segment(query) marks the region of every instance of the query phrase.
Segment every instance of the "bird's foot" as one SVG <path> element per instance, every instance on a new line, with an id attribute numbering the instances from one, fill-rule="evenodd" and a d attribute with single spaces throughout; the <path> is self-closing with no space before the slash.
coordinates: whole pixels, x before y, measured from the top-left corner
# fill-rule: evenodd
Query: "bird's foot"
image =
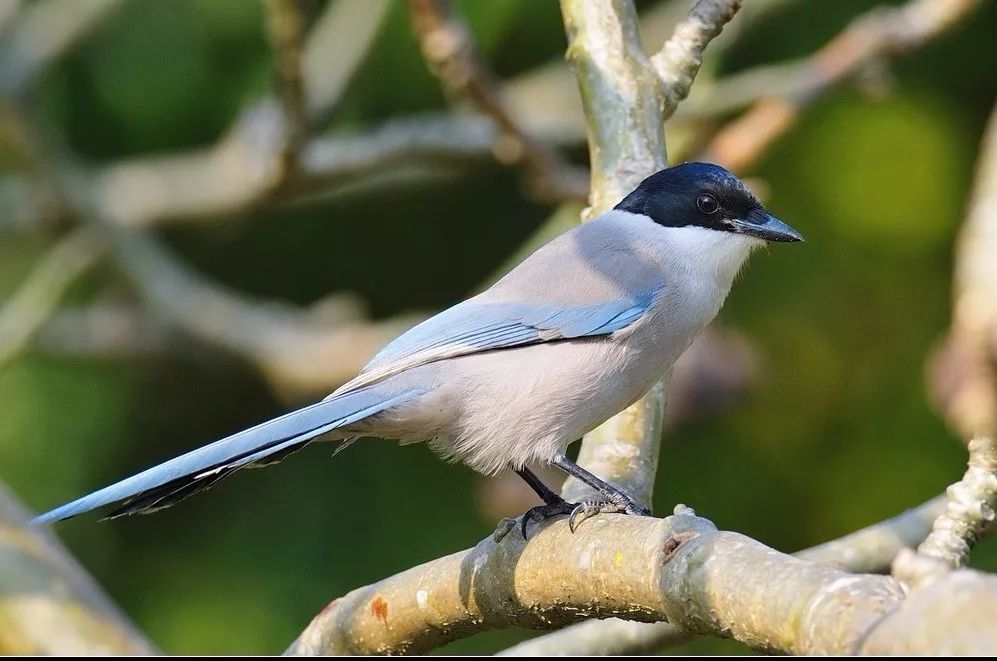
<path id="1" fill-rule="evenodd" d="M 540 522 L 561 515 L 571 515 L 577 505 L 566 501 L 562 500 L 552 502 L 530 508 L 523 516 L 521 522 L 521 532 L 524 539 L 527 539 L 527 526 L 534 521 Z"/>
<path id="2" fill-rule="evenodd" d="M 650 511 L 632 502 L 620 503 L 598 500 L 587 500 L 576 504 L 568 519 L 569 530 L 573 533 L 583 521 L 597 514 L 606 513 L 620 513 L 639 516 L 650 516 Z"/>
<path id="3" fill-rule="evenodd" d="M 621 513 L 639 516 L 650 516 L 652 512 L 628 499 L 624 502 L 612 502 L 600 500 L 587 500 L 577 503 L 571 503 L 563 500 L 533 507 L 522 516 L 521 531 L 523 538 L 527 538 L 527 526 L 534 521 L 540 522 L 556 516 L 567 515 L 568 519 L 569 530 L 573 533 L 581 522 L 590 517 L 602 513 Z"/>

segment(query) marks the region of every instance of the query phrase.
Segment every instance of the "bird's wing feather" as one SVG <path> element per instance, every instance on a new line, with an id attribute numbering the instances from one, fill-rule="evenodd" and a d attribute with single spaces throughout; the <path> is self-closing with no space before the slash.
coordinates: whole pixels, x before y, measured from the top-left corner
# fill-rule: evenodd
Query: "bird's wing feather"
<path id="1" fill-rule="evenodd" d="M 415 366 L 468 354 L 545 342 L 605 335 L 624 329 L 642 317 L 651 305 L 655 292 L 651 291 L 628 296 L 622 296 L 585 305 L 565 306 L 549 304 L 498 302 L 473 298 L 446 310 L 406 332 L 383 349 L 345 389 L 361 387 Z"/>

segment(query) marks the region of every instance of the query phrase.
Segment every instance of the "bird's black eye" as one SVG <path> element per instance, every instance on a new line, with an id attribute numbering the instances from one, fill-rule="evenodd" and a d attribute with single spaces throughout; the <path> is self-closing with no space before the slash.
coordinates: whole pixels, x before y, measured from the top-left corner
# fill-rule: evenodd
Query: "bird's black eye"
<path id="1" fill-rule="evenodd" d="M 719 204 L 717 200 L 713 195 L 707 194 L 702 194 L 697 198 L 696 203 L 699 210 L 708 215 L 716 213 L 719 209 Z"/>

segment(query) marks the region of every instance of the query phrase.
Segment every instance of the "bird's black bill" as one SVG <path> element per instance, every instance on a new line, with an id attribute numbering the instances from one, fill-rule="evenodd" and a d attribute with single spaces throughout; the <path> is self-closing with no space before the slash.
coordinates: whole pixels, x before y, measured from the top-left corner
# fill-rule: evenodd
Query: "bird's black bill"
<path id="1" fill-rule="evenodd" d="M 782 242 L 801 242 L 805 240 L 801 234 L 787 224 L 772 216 L 762 209 L 754 209 L 742 219 L 734 219 L 730 221 L 734 232 L 759 238 L 767 241 Z"/>

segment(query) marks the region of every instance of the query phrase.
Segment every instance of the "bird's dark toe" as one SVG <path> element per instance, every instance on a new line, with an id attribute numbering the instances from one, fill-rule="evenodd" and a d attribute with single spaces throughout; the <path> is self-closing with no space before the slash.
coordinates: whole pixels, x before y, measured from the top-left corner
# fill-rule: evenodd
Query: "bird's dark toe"
<path id="1" fill-rule="evenodd" d="M 556 516 L 565 515 L 570 515 L 577 506 L 573 503 L 569 503 L 562 500 L 558 502 L 536 506 L 530 509 L 523 515 L 521 523 L 521 532 L 524 539 L 527 539 L 527 529 L 530 523 L 535 521 L 540 522 Z"/>

